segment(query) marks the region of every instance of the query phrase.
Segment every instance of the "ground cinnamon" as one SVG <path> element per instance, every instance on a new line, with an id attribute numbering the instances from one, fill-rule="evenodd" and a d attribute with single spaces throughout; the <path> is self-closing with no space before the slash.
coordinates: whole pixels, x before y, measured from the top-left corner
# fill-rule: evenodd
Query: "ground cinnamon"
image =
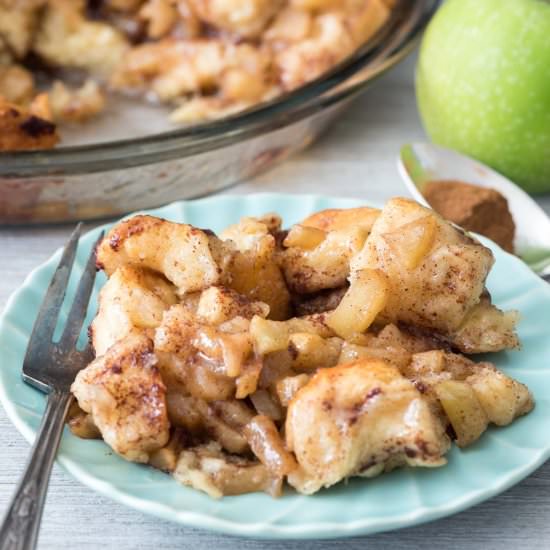
<path id="1" fill-rule="evenodd" d="M 467 230 L 479 233 L 491 239 L 509 252 L 513 252 L 513 244 L 515 232 L 515 224 L 509 209 L 507 199 L 496 190 L 459 181 L 450 180 L 446 181 L 432 181 L 427 183 L 423 191 L 424 196 L 433 209 L 445 218 L 453 222 Z"/>

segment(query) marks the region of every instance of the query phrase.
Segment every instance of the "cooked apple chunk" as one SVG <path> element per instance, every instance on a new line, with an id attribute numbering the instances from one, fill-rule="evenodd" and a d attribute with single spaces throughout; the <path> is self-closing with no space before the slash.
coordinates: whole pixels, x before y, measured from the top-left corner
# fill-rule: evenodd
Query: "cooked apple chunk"
<path id="1" fill-rule="evenodd" d="M 269 353 L 287 349 L 290 332 L 288 325 L 284 322 L 270 321 L 255 315 L 252 319 L 250 326 L 250 332 L 256 352 L 261 355 L 265 355 Z"/>
<path id="2" fill-rule="evenodd" d="M 293 247 L 305 250 L 310 250 L 315 248 L 321 244 L 326 238 L 326 232 L 316 228 L 298 224 L 292 227 L 284 241 L 284 245 L 289 248 Z"/>
<path id="3" fill-rule="evenodd" d="M 476 369 L 466 380 L 473 390 L 488 418 L 489 422 L 502 426 L 510 424 L 514 419 L 531 411 L 534 406 L 533 397 L 525 385 L 509 377 L 489 364 L 484 364 L 485 368 Z"/>
<path id="4" fill-rule="evenodd" d="M 294 333 L 289 336 L 288 343 L 288 349 L 292 358 L 292 367 L 297 371 L 310 371 L 325 367 L 331 367 L 338 363 L 343 341 L 339 338 L 329 338 L 325 339 L 316 334 L 302 333 Z"/>
<path id="5" fill-rule="evenodd" d="M 253 317 L 250 323 L 250 334 L 257 354 L 262 355 L 289 349 L 290 335 L 300 333 L 318 336 L 323 339 L 331 338 L 335 335 L 334 331 L 327 325 L 323 315 L 313 315 L 299 318 L 292 318 L 285 321 L 273 321 L 262 318 L 258 316 Z"/>
<path id="6" fill-rule="evenodd" d="M 456 442 L 458 446 L 464 447 L 477 440 L 486 429 L 488 425 L 488 418 L 475 393 L 471 386 L 464 382 L 452 380 L 448 380 L 438 383 L 435 387 L 435 391 L 444 411 L 450 422 L 456 435 Z"/>
<path id="7" fill-rule="evenodd" d="M 244 397 L 255 390 L 260 369 L 253 351 L 253 342 L 249 330 L 250 321 L 242 317 L 237 317 L 218 326 L 204 324 L 182 305 L 178 304 L 166 311 L 161 324 L 155 331 L 155 349 L 158 353 L 160 370 L 169 390 L 184 393 L 208 401 L 223 400 L 233 396 L 237 390 Z"/>
<path id="8" fill-rule="evenodd" d="M 174 473 L 175 479 L 183 484 L 204 492 L 213 498 L 220 498 L 225 495 L 232 495 L 253 492 L 263 491 L 277 497 L 281 492 L 282 478 L 273 476 L 265 466 L 257 461 L 250 461 L 245 458 L 224 453 L 219 445 L 213 441 L 205 445 L 189 448 L 181 452 Z"/>
<path id="9" fill-rule="evenodd" d="M 244 433 L 252 451 L 273 475 L 277 477 L 281 477 L 286 475 L 295 469 L 297 465 L 293 455 L 287 450 L 278 430 L 272 419 L 264 415 L 256 415 L 246 425 L 244 429 Z"/>
<path id="10" fill-rule="evenodd" d="M 274 235 L 280 228 L 281 221 L 279 217 L 274 215 L 268 215 L 261 218 L 244 218 L 237 224 L 230 226 L 221 234 L 221 238 L 235 247 L 237 251 L 227 266 L 227 283 L 232 289 L 254 301 L 265 302 L 270 307 L 269 319 L 281 320 L 287 318 L 290 313 L 290 295 L 277 259 L 277 243 Z"/>
<path id="11" fill-rule="evenodd" d="M 350 287 L 335 310 L 328 315 L 327 325 L 334 330 L 336 334 L 347 339 L 351 338 L 355 335 L 366 331 L 381 311 L 385 308 L 389 298 L 390 287 L 386 277 L 383 272 L 378 270 L 365 269 L 354 272 Z"/>
<path id="12" fill-rule="evenodd" d="M 399 258 L 407 269 L 415 269 L 426 256 L 431 249 L 434 243 L 437 228 L 435 219 L 431 216 L 427 216 L 411 222 L 402 227 L 384 234 L 383 237 L 392 251 L 395 257 Z"/>
<path id="13" fill-rule="evenodd" d="M 456 435 L 456 441 L 459 446 L 466 446 L 477 440 L 490 422 L 502 426 L 509 424 L 516 418 L 530 412 L 534 405 L 532 395 L 525 385 L 501 372 L 493 364 L 486 362 L 476 363 L 463 356 L 438 350 L 413 354 L 409 364 L 402 369 L 402 373 L 422 389 L 424 396 L 436 410 L 439 402 Z"/>

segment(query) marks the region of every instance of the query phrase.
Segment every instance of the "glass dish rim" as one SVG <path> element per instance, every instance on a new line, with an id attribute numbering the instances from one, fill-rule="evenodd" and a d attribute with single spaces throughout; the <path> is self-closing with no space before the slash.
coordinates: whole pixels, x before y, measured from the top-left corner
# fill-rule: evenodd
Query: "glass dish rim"
<path id="1" fill-rule="evenodd" d="M 393 12 L 389 21 L 364 45 L 351 56 L 317 79 L 275 99 L 222 119 L 140 137 L 44 150 L 0 153 L 0 177 L 13 178 L 32 176 L 82 174 L 134 167 L 177 158 L 184 158 L 230 145 L 294 123 L 354 96 L 389 69 L 403 59 L 413 48 L 420 34 L 442 0 L 399 0 L 401 7 Z M 370 68 L 371 72 L 359 81 L 343 89 L 338 89 L 360 72 Z M 412 10 L 413 19 L 411 23 L 405 16 L 411 14 L 404 9 Z"/>

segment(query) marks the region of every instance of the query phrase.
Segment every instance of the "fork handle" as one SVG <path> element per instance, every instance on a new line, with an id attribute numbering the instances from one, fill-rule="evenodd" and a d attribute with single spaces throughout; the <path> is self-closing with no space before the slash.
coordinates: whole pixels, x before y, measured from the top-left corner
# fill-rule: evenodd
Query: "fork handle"
<path id="1" fill-rule="evenodd" d="M 65 418 L 73 398 L 71 392 L 52 390 L 48 395 L 47 403 L 44 415 L 25 470 L 0 528 L 0 550 L 33 550 L 36 545 L 47 490 L 52 467 L 63 431 Z"/>

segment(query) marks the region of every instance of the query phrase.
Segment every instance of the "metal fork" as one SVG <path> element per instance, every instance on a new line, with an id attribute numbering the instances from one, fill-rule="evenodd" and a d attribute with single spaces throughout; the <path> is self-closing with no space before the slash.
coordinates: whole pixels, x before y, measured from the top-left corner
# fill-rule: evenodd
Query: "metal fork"
<path id="1" fill-rule="evenodd" d="M 23 363 L 22 376 L 24 381 L 47 394 L 47 403 L 43 418 L 31 452 L 30 458 L 0 529 L 0 550 L 28 550 L 35 549 L 51 471 L 63 431 L 66 416 L 73 399 L 69 389 L 78 372 L 93 358 L 89 348 L 79 352 L 76 347 L 86 313 L 96 274 L 95 261 L 95 245 L 89 256 L 67 319 L 66 326 L 59 342 L 52 343 L 54 332 L 76 255 L 81 229 L 80 223 L 70 237 L 43 301 L 33 328 Z"/>

